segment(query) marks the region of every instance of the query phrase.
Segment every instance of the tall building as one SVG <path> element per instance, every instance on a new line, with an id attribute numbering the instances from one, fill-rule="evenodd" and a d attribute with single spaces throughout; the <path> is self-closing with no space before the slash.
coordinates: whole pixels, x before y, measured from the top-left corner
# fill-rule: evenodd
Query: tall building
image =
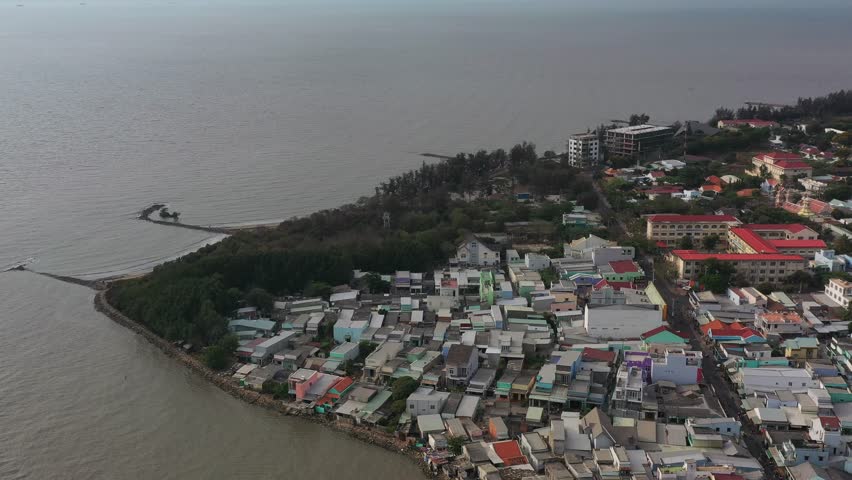
<path id="1" fill-rule="evenodd" d="M 669 259 L 675 267 L 678 277 L 684 279 L 696 279 L 701 275 L 704 262 L 712 258 L 731 265 L 735 268 L 736 272 L 752 284 L 781 282 L 795 272 L 805 269 L 807 262 L 802 256 L 797 255 L 775 254 L 729 253 L 724 254 L 706 253 L 701 253 L 694 250 L 673 250 L 669 255 Z"/>
<path id="2" fill-rule="evenodd" d="M 599 153 L 599 140 L 597 134 L 591 133 L 577 134 L 571 135 L 568 140 L 568 145 L 569 165 L 576 167 L 581 167 L 598 164 L 600 158 Z"/>
<path id="3" fill-rule="evenodd" d="M 622 156 L 630 156 L 635 154 L 646 153 L 656 150 L 673 136 L 673 130 L 669 127 L 650 125 L 645 124 L 612 129 L 606 131 L 606 146 L 609 155 Z"/>
<path id="4" fill-rule="evenodd" d="M 742 223 L 736 218 L 729 215 L 692 215 L 658 214 L 647 216 L 646 239 L 658 242 L 664 242 L 668 246 L 676 246 L 681 238 L 688 235 L 692 237 L 694 241 L 700 241 L 704 236 L 717 235 L 722 245 L 726 242 L 728 229 Z"/>

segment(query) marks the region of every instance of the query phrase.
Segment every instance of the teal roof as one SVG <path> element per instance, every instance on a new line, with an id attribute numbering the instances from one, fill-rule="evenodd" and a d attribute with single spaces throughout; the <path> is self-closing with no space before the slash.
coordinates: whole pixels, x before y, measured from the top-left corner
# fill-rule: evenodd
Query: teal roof
<path id="1" fill-rule="evenodd" d="M 817 348 L 819 344 L 817 338 L 811 337 L 798 337 L 800 338 L 789 339 L 784 342 L 784 347 L 793 349 L 808 348 Z"/>
<path id="2" fill-rule="evenodd" d="M 250 320 L 252 319 L 238 319 L 236 320 L 231 320 L 228 324 L 229 329 L 235 329 L 239 328 L 248 329 L 263 330 L 267 331 L 273 329 L 276 322 L 270 320 L 264 319 Z"/>

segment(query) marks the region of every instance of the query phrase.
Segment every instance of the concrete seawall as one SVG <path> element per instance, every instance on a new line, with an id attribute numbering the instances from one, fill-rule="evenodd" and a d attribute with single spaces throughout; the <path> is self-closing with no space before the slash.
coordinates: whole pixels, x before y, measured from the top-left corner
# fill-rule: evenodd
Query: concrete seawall
<path id="1" fill-rule="evenodd" d="M 354 438 L 368 444 L 381 447 L 387 450 L 402 454 L 414 461 L 428 476 L 433 476 L 421 458 L 421 454 L 408 448 L 406 443 L 380 430 L 359 426 L 343 425 L 324 415 L 315 414 L 311 411 L 275 399 L 271 396 L 242 388 L 230 376 L 222 375 L 210 369 L 199 359 L 185 352 L 168 341 L 152 332 L 144 326 L 130 319 L 111 305 L 107 299 L 108 289 L 96 292 L 94 299 L 95 309 L 117 323 L 140 335 L 167 355 L 180 362 L 191 370 L 227 393 L 248 403 L 258 405 L 285 415 L 297 417 L 349 435 Z"/>

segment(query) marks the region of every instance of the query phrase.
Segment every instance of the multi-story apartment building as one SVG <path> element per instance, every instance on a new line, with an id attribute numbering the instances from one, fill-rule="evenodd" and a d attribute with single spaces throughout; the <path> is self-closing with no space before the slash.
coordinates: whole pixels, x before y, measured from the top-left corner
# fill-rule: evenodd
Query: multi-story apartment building
<path id="1" fill-rule="evenodd" d="M 835 278 L 831 278 L 825 288 L 824 292 L 830 299 L 839 304 L 844 308 L 847 308 L 852 300 L 852 282 Z"/>
<path id="2" fill-rule="evenodd" d="M 585 133 L 572 135 L 568 138 L 568 158 L 570 166 L 581 167 L 598 164 L 600 158 L 599 140 L 597 134 L 593 133 Z"/>
<path id="3" fill-rule="evenodd" d="M 673 130 L 669 127 L 650 125 L 645 124 L 612 129 L 606 131 L 606 145 L 608 154 L 618 156 L 628 156 L 650 152 L 656 150 L 664 143 L 673 136 Z"/>
<path id="4" fill-rule="evenodd" d="M 712 258 L 721 262 L 730 263 L 745 280 L 753 284 L 766 283 L 778 283 L 793 273 L 805 269 L 807 261 L 801 256 L 797 255 L 773 254 L 723 254 L 703 253 L 692 250 L 673 250 L 669 255 L 669 260 L 674 264 L 678 277 L 685 279 L 696 279 L 701 275 L 703 262 Z"/>
<path id="5" fill-rule="evenodd" d="M 807 177 L 811 177 L 814 169 L 797 154 L 785 152 L 772 152 L 758 154 L 752 158 L 752 169 L 746 173 L 755 176 L 762 176 L 766 174 L 777 180 L 781 180 L 782 176 L 791 179 L 801 175 Z"/>
<path id="6" fill-rule="evenodd" d="M 709 235 L 716 235 L 720 238 L 720 242 L 723 246 L 727 238 L 727 233 L 730 228 L 742 224 L 736 217 L 729 215 L 693 215 L 660 214 L 647 216 L 646 238 L 656 242 L 664 242 L 668 246 L 675 246 L 682 237 L 690 235 L 696 242 Z"/>

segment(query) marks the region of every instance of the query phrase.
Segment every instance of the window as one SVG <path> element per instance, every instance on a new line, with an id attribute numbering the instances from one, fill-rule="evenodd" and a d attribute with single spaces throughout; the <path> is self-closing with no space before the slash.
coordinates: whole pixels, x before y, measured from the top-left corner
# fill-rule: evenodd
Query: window
<path id="1" fill-rule="evenodd" d="M 435 410 L 435 405 L 430 405 L 430 410 Z"/>
<path id="2" fill-rule="evenodd" d="M 792 385 L 792 382 L 788 382 L 788 386 L 792 387 L 793 383 Z"/>
<path id="3" fill-rule="evenodd" d="M 727 432 L 731 432 L 731 428 L 729 426 L 727 429 Z"/>

